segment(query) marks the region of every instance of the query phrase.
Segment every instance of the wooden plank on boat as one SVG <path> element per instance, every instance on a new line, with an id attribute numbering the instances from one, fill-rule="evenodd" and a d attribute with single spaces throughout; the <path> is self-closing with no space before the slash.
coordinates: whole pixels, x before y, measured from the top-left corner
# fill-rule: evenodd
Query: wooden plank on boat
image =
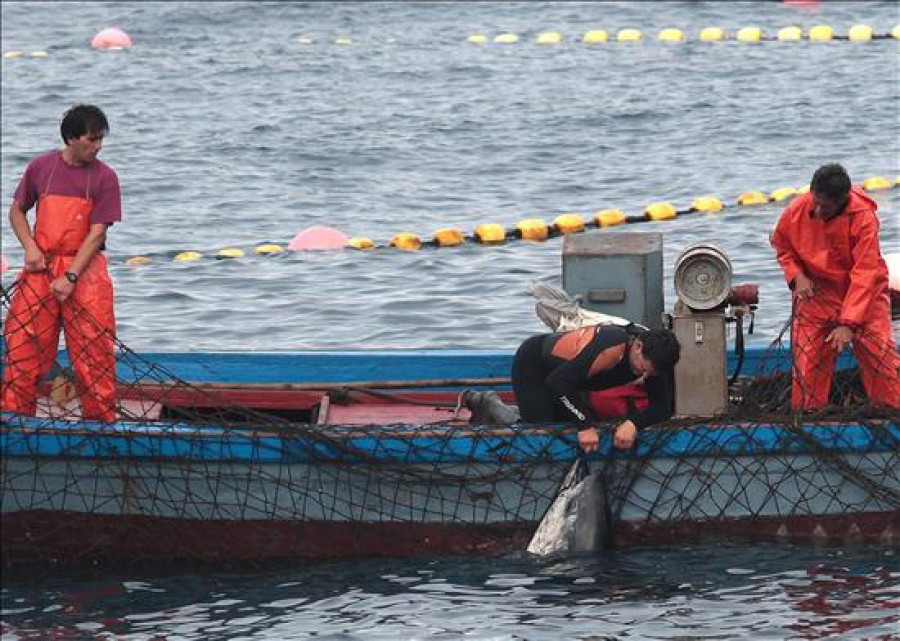
<path id="1" fill-rule="evenodd" d="M 236 390 L 287 391 L 330 391 L 356 388 L 369 389 L 403 389 L 461 387 L 502 386 L 511 384 L 511 379 L 507 377 L 490 378 L 431 379 L 423 380 L 400 380 L 380 381 L 376 380 L 360 381 L 351 381 L 336 383 L 247 383 L 213 382 L 195 383 L 199 388 L 215 390 L 219 389 Z M 159 381 L 142 381 L 142 383 L 159 385 Z M 163 385 L 174 385 L 174 382 L 163 382 Z"/>
<path id="2" fill-rule="evenodd" d="M 37 402 L 36 417 L 64 420 L 79 420 L 81 416 L 81 404 L 77 398 L 69 401 L 62 406 L 57 405 L 50 397 L 39 397 Z M 134 419 L 147 420 L 156 420 L 160 418 L 162 406 L 158 403 L 148 400 L 123 398 L 119 400 L 120 411 L 123 419 L 128 420 Z"/>
<path id="3" fill-rule="evenodd" d="M 358 403 L 342 404 L 323 402 L 319 412 L 318 423 L 328 425 L 416 425 L 420 426 L 437 425 L 467 425 L 470 413 L 466 407 L 456 408 L 427 405 Z"/>

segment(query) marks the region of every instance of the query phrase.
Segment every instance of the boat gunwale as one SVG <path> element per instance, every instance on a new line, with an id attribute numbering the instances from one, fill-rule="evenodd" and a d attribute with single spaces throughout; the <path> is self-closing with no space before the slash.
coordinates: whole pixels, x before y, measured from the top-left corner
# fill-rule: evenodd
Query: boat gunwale
<path id="1" fill-rule="evenodd" d="M 379 462 L 410 465 L 470 461 L 496 463 L 539 460 L 542 456 L 549 461 L 571 461 L 577 456 L 576 427 L 555 424 L 511 426 L 434 425 L 423 430 L 422 426 L 405 424 L 371 426 L 378 429 L 361 430 L 359 425 L 317 425 L 303 422 L 304 431 L 264 431 L 158 422 L 105 424 L 97 422 L 48 420 L 14 415 L 20 425 L 10 425 L 7 412 L 0 414 L 0 454 L 5 457 L 60 458 L 125 458 L 146 460 L 274 462 L 297 463 Z M 671 458 L 798 455 L 827 452 L 831 454 L 866 454 L 896 451 L 900 438 L 900 422 L 873 418 L 868 424 L 827 421 L 797 425 L 769 423 L 729 422 L 707 422 L 686 426 L 664 424 L 644 430 L 636 448 L 628 451 L 614 449 L 607 429 L 598 452 L 585 456 L 588 460 L 633 458 L 638 460 Z M 446 441 L 447 447 L 434 452 L 434 441 Z M 176 456 L 162 453 L 166 446 L 182 452 Z M 555 451 L 553 440 L 565 451 Z M 418 450 L 423 456 L 409 457 Z"/>

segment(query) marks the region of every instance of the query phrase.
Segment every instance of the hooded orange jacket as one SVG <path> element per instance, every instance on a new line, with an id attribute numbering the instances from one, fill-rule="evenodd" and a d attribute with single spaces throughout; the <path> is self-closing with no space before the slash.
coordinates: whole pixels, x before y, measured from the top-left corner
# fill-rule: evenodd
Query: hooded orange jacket
<path id="1" fill-rule="evenodd" d="M 839 307 L 838 324 L 856 328 L 864 324 L 868 316 L 867 312 L 888 290 L 888 270 L 880 250 L 878 237 L 880 222 L 876 214 L 877 204 L 860 189 L 852 187 L 848 204 L 843 212 L 826 222 L 813 216 L 813 198 L 809 193 L 799 196 L 785 209 L 772 234 L 771 241 L 789 286 L 793 287 L 793 281 L 801 272 L 810 278 L 822 295 L 834 300 Z"/>

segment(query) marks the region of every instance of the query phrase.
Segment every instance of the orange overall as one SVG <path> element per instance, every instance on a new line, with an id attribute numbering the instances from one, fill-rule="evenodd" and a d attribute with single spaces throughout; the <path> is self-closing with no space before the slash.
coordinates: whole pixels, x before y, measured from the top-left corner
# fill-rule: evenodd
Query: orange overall
<path id="1" fill-rule="evenodd" d="M 82 273 L 70 297 L 60 304 L 50 291 L 51 282 L 65 273 L 88 234 L 93 204 L 89 197 L 90 172 L 85 197 L 62 196 L 49 193 L 52 171 L 46 189 L 38 198 L 34 239 L 47 258 L 47 270 L 43 272 L 22 272 L 5 322 L 4 333 L 6 352 L 3 375 L 2 406 L 4 410 L 35 415 L 38 384 L 52 368 L 57 352 L 61 322 L 64 328 L 68 354 L 76 375 L 76 384 L 85 418 L 110 422 L 116 419 L 116 388 L 114 343 L 115 327 L 112 286 L 104 254 L 96 253 Z"/>
<path id="2" fill-rule="evenodd" d="M 772 235 L 771 241 L 789 286 L 801 272 L 813 282 L 814 292 L 811 298 L 802 301 L 795 296 L 792 334 L 793 364 L 792 406 L 799 409 L 819 408 L 827 404 L 838 352 L 825 342 L 828 335 L 839 324 L 854 329 L 853 350 L 859 364 L 861 378 L 871 404 L 900 408 L 900 360 L 891 333 L 887 267 L 879 249 L 877 204 L 860 190 L 852 188 L 847 208 L 828 222 L 813 216 L 813 200 L 810 194 L 799 196 L 785 209 Z"/>

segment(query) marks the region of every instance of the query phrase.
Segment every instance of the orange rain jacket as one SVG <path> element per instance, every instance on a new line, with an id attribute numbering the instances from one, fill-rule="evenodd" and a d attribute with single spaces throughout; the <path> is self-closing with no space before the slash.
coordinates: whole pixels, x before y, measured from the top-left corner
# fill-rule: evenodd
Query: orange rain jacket
<path id="1" fill-rule="evenodd" d="M 840 324 L 855 330 L 854 351 L 861 368 L 861 375 L 871 402 L 895 407 L 900 406 L 900 385 L 897 368 L 900 363 L 891 335 L 887 267 L 880 250 L 878 236 L 880 223 L 876 213 L 878 205 L 861 190 L 853 187 L 845 210 L 828 221 L 813 217 L 813 199 L 810 193 L 797 196 L 784 211 L 771 236 L 771 242 L 790 288 L 801 272 L 812 280 L 815 290 L 812 298 L 804 301 L 795 300 L 793 333 L 794 383 L 792 399 L 794 407 L 815 408 L 827 403 L 836 354 L 824 343 L 828 333 Z"/>

